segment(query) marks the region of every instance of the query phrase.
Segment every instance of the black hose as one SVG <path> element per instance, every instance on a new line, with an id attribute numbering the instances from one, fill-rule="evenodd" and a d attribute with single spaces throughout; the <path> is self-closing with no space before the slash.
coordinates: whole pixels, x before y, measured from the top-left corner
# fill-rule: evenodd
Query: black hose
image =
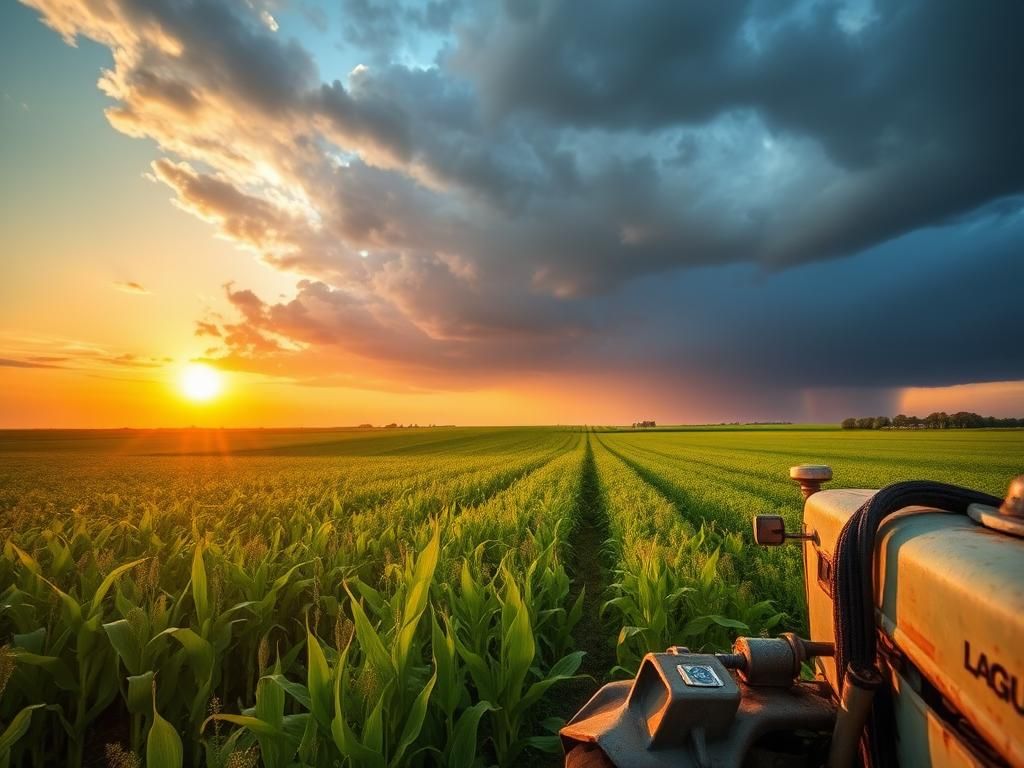
<path id="1" fill-rule="evenodd" d="M 879 491 L 851 516 L 839 535 L 834 555 L 833 600 L 836 669 L 842 674 L 849 664 L 858 669 L 876 666 L 875 608 L 873 575 L 876 533 L 883 520 L 891 514 L 910 506 L 932 507 L 958 514 L 966 514 L 969 504 L 976 503 L 999 507 L 1001 500 L 987 494 L 947 484 L 928 481 L 907 481 L 893 484 Z M 892 729 L 892 700 L 886 686 L 877 695 L 862 741 L 862 761 L 870 768 L 880 768 L 895 765 L 895 741 Z M 842 676 L 839 682 L 841 692 Z"/>

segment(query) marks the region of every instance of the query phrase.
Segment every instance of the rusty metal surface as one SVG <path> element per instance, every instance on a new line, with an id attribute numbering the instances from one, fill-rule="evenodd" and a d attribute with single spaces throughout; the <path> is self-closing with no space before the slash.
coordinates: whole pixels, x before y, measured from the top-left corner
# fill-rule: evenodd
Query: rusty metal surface
<path id="1" fill-rule="evenodd" d="M 763 685 L 788 687 L 800 673 L 800 660 L 789 642 L 781 638 L 742 637 L 737 639 L 734 650 L 745 658 L 745 668 L 739 671 L 740 679 L 751 685 Z"/>
<path id="2" fill-rule="evenodd" d="M 877 536 L 875 587 L 879 625 L 897 648 L 985 740 L 1012 765 L 1024 767 L 1024 615 L 1024 540 L 976 525 L 966 516 L 913 507 L 896 514 L 882 525 Z M 813 495 L 805 506 L 804 524 L 819 534 L 819 544 L 804 544 L 810 634 L 815 640 L 832 638 L 833 602 L 817 579 L 819 553 L 830 556 L 841 527 L 872 492 L 861 490 L 831 490 Z M 835 686 L 835 668 L 831 658 L 816 659 L 816 668 Z M 898 710 L 905 705 L 897 699 Z"/>
<path id="3" fill-rule="evenodd" d="M 907 680 L 898 675 L 893 675 L 894 688 L 902 705 L 896 710 L 896 727 L 900 737 L 897 747 L 901 765 L 915 765 L 925 759 L 929 768 L 980 768 L 991 763 L 981 759 L 970 750 L 956 733 L 931 710 Z"/>

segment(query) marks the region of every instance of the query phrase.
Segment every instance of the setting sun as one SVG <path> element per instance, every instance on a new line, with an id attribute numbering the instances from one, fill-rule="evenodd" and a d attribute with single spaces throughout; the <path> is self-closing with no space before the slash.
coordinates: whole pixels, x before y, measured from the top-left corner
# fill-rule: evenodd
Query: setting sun
<path id="1" fill-rule="evenodd" d="M 186 367 L 180 379 L 180 388 L 185 397 L 194 401 L 207 401 L 218 395 L 222 388 L 222 378 L 219 372 L 211 366 L 199 363 L 193 363 Z"/>

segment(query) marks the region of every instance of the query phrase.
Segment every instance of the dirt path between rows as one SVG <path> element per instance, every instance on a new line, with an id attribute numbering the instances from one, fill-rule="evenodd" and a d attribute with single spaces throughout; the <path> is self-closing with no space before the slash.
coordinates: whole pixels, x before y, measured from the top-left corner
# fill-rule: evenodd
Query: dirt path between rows
<path id="1" fill-rule="evenodd" d="M 567 566 L 572 582 L 565 608 L 570 611 L 581 591 L 585 589 L 581 619 L 572 631 L 576 649 L 586 652 L 578 672 L 580 679 L 558 684 L 553 690 L 554 695 L 543 705 L 541 717 L 555 716 L 568 720 L 590 699 L 600 686 L 611 679 L 610 672 L 617 662 L 615 651 L 616 636 L 609 634 L 609 623 L 600 616 L 601 605 L 609 598 L 608 589 L 611 577 L 603 548 L 609 536 L 605 509 L 589 434 L 581 471 L 579 506 L 575 524 L 567 539 L 572 551 Z M 537 768 L 556 768 L 564 763 L 559 753 L 534 757 Z"/>
<path id="2" fill-rule="evenodd" d="M 605 510 L 589 435 L 582 467 L 580 506 L 576 524 L 571 534 L 572 556 L 569 565 L 572 584 L 568 606 L 573 605 L 581 590 L 585 589 L 582 617 L 573 632 L 577 650 L 587 651 L 578 673 L 587 677 L 566 684 L 560 688 L 559 697 L 561 701 L 558 714 L 568 719 L 585 703 L 601 685 L 610 679 L 609 672 L 616 665 L 615 637 L 608 634 L 608 622 L 600 616 L 600 607 L 609 597 L 607 590 L 611 579 L 603 547 L 609 536 Z"/>

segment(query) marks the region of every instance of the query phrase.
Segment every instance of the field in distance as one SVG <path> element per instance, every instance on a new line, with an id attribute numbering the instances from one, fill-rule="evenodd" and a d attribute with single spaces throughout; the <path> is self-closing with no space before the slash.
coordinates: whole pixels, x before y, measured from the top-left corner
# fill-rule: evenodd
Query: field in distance
<path id="1" fill-rule="evenodd" d="M 182 742 L 182 754 L 148 764 L 225 766 L 260 760 L 266 765 L 516 765 L 557 749 L 556 727 L 604 680 L 631 674 L 645 651 L 682 643 L 693 648 L 725 648 L 736 634 L 802 630 L 804 612 L 798 548 L 753 548 L 749 521 L 754 514 L 778 513 L 796 526 L 802 505 L 787 468 L 801 462 L 829 463 L 836 476 L 830 487 L 877 487 L 902 479 L 938 479 L 1002 495 L 1011 476 L 1024 470 L 1024 430 L 842 432 L 838 429 L 726 425 L 644 431 L 577 428 L 433 428 L 358 430 L 151 430 L 0 432 L 0 527 L 5 543 L 0 568 L 0 730 L 18 722 L 25 729 L 10 751 L 12 765 L 89 764 L 107 755 L 145 758 L 148 745 Z"/>

